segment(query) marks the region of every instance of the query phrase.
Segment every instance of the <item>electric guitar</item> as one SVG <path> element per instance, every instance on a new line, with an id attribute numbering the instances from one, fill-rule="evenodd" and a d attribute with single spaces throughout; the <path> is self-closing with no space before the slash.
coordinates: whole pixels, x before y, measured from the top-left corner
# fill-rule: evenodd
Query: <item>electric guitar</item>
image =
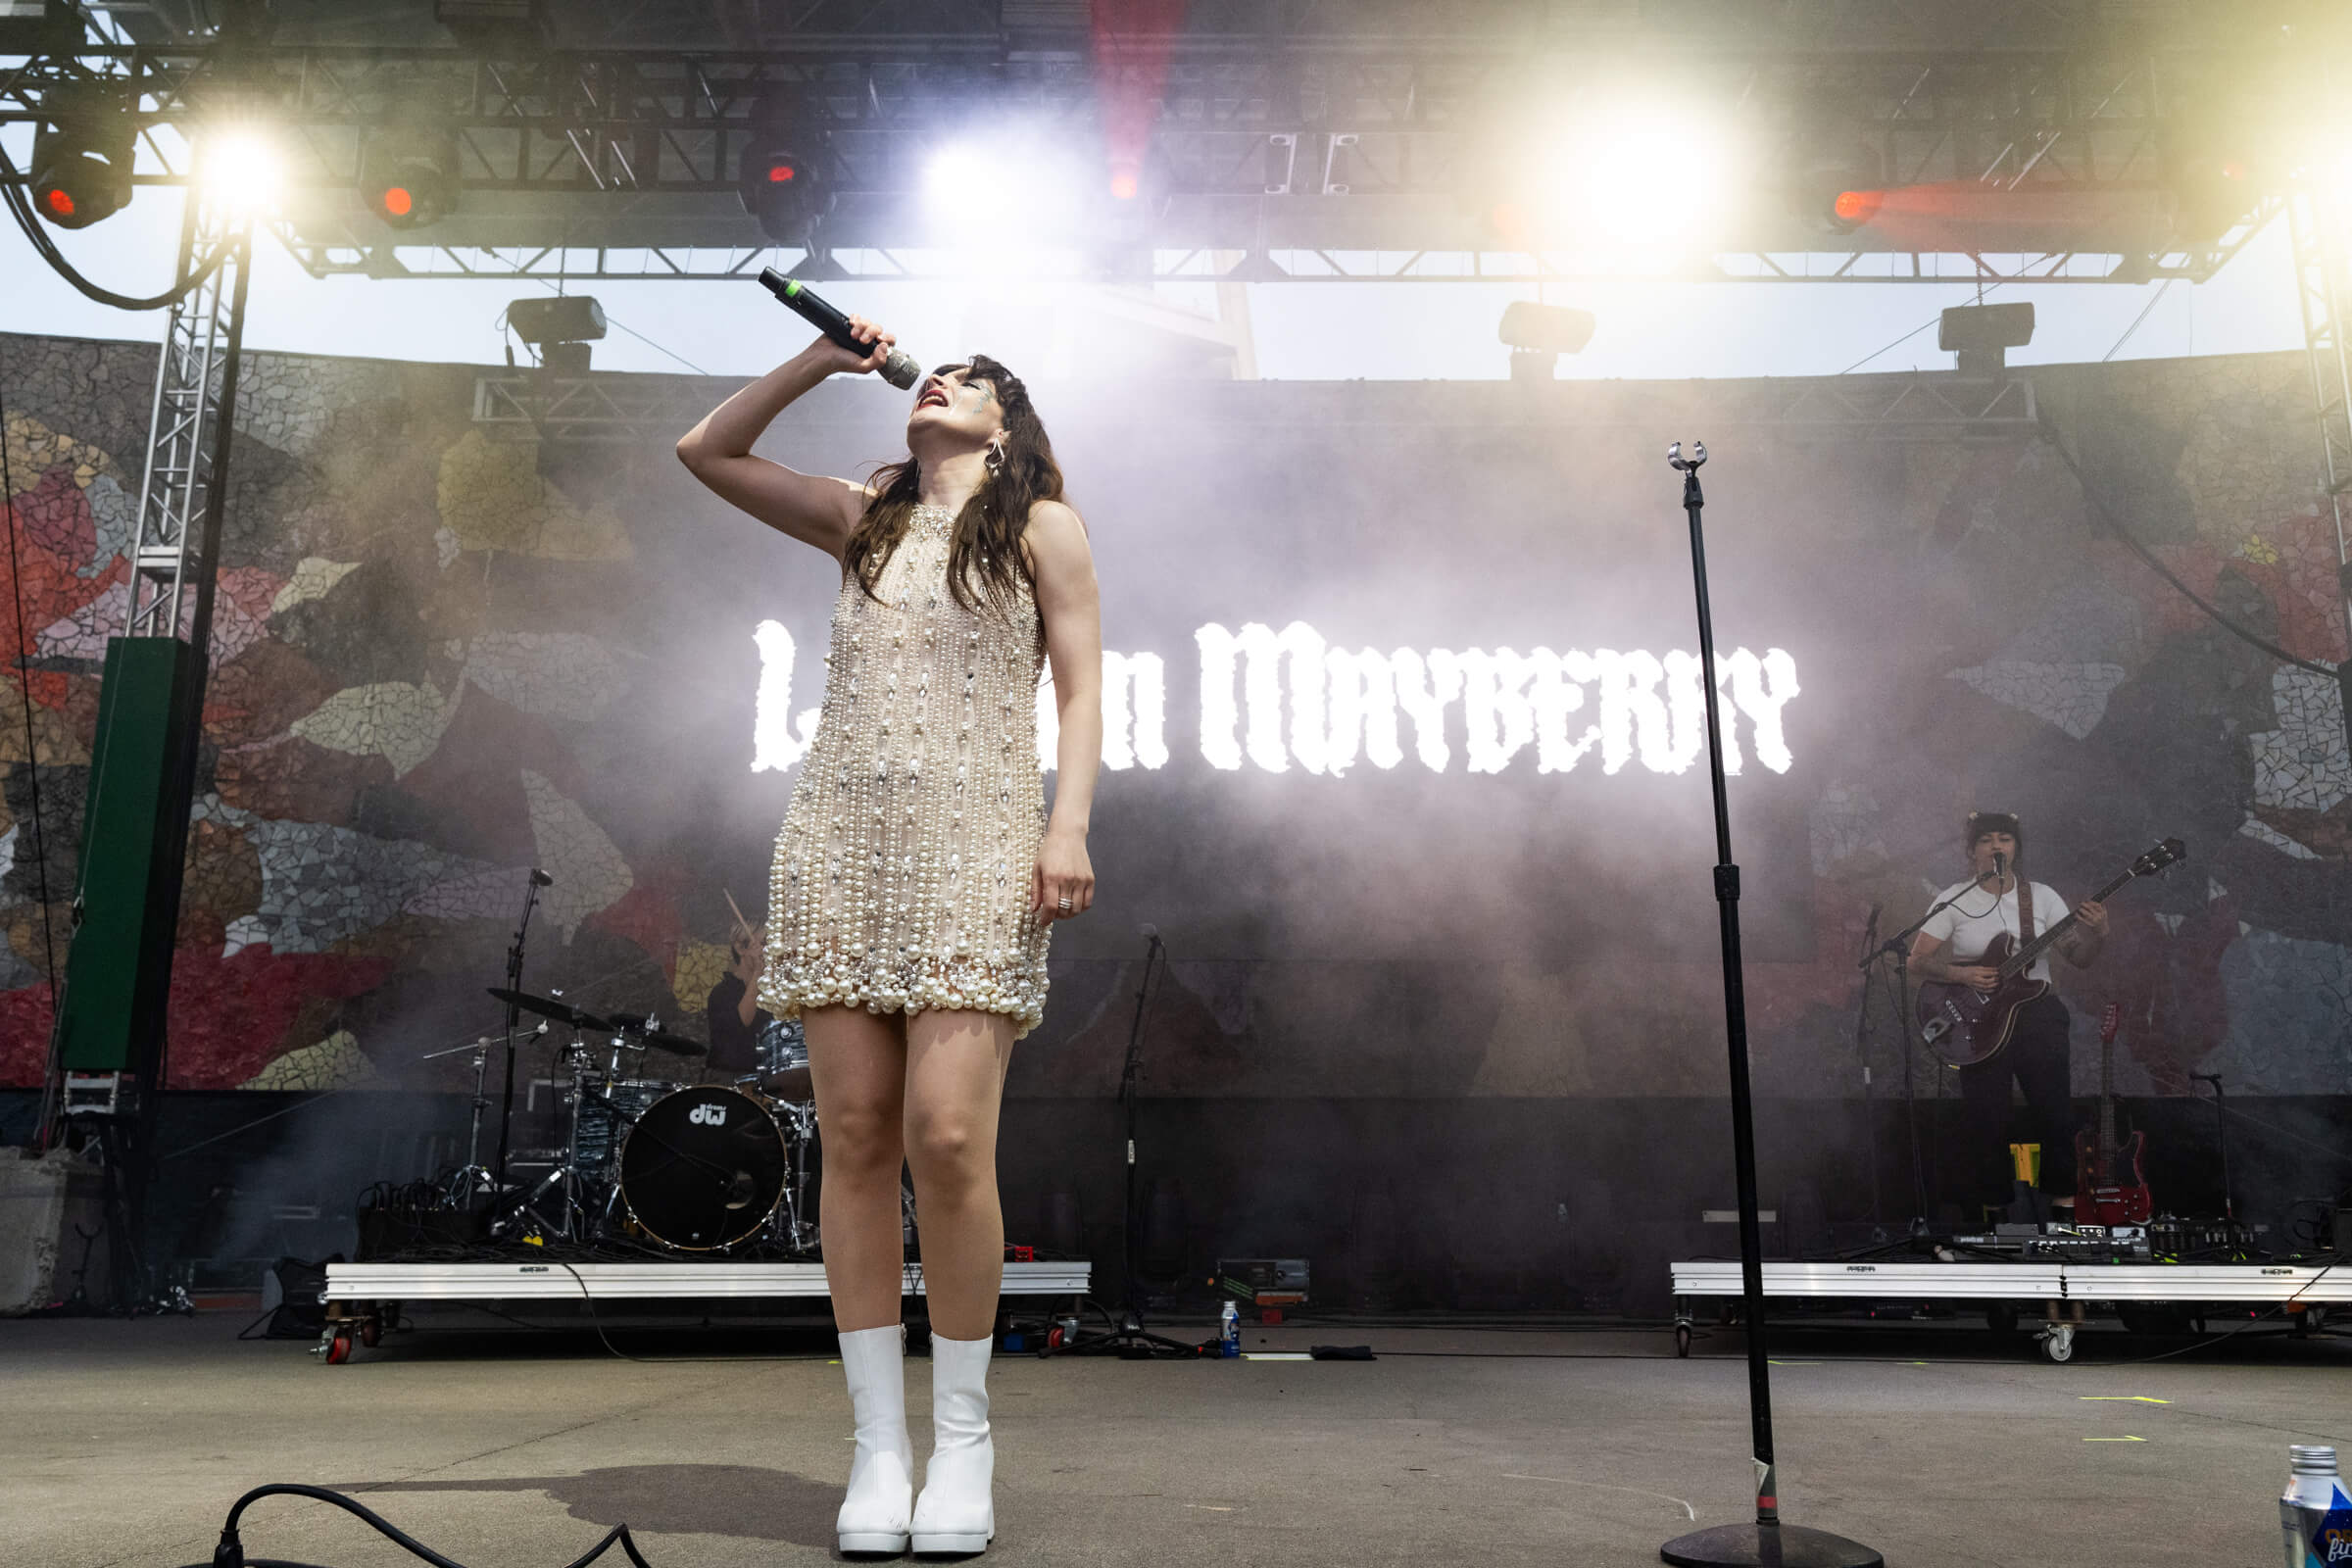
<path id="1" fill-rule="evenodd" d="M 2075 1139 L 2078 1175 L 2075 1216 L 2079 1224 L 2116 1225 L 2144 1223 L 2153 1212 L 2152 1196 L 2141 1167 L 2145 1134 L 2136 1129 L 2121 1142 L 2117 1139 L 2112 1092 L 2112 1046 L 2120 1025 L 2121 1007 L 2110 1003 L 2102 1013 L 2100 1031 L 2102 1057 L 2100 1104 L 2096 1126 L 2080 1129 Z"/>
<path id="2" fill-rule="evenodd" d="M 2048 992 L 2050 982 L 2028 978 L 2028 972 L 2046 951 L 2073 929 L 2081 917 L 2072 909 L 2020 948 L 2011 934 L 2003 931 L 1973 963 L 1997 970 L 1998 982 L 1989 994 L 1960 983 L 1925 982 L 1920 985 L 1916 1004 L 1924 1041 L 1940 1059 L 1957 1069 L 1987 1060 L 2009 1041 L 2019 1009 Z M 2184 858 L 2187 851 L 2180 838 L 2168 838 L 2141 855 L 2120 875 L 2093 895 L 2091 902 L 2103 902 L 2133 878 L 2154 874 Z"/>

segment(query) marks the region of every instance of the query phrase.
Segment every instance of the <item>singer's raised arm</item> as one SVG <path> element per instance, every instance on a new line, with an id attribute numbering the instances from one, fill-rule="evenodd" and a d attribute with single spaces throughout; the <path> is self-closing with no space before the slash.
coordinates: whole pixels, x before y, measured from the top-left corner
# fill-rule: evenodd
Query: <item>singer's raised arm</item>
<path id="1" fill-rule="evenodd" d="M 860 335 L 876 345 L 863 359 L 824 338 L 724 402 L 677 442 L 677 456 L 702 483 L 723 499 L 779 531 L 820 549 L 838 560 L 867 502 L 869 492 L 857 481 L 802 473 L 752 453 L 752 447 L 783 409 L 832 373 L 871 371 L 884 362 L 892 338 L 859 321 Z"/>

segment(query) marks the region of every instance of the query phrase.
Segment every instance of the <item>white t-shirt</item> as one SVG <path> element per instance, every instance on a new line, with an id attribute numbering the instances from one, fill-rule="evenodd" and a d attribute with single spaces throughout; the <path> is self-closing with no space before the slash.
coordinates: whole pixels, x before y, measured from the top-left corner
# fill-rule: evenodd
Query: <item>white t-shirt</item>
<path id="1" fill-rule="evenodd" d="M 1921 933 L 1949 945 L 1951 961 L 1966 964 L 1983 955 L 1998 935 L 2007 932 L 2015 945 L 2022 926 L 2015 889 L 1994 898 L 1989 888 L 1972 880 L 1945 887 L 1934 902 L 1957 901 L 1929 918 Z M 2032 882 L 2035 936 L 2070 914 L 2072 906 L 2045 883 Z M 2028 978 L 2046 982 L 2052 979 L 2046 953 L 2029 968 Z"/>

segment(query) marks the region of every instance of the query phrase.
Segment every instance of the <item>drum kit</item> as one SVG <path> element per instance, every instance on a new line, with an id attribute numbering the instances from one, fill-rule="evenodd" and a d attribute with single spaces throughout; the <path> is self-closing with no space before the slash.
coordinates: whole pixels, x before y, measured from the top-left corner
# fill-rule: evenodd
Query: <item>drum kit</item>
<path id="1" fill-rule="evenodd" d="M 533 1238 L 583 1243 L 621 1241 L 698 1254 L 755 1250 L 808 1256 L 819 1245 L 809 1173 L 817 1130 L 805 1040 L 798 1020 L 771 1020 L 758 1033 L 754 1071 L 723 1085 L 651 1076 L 653 1054 L 685 1062 L 708 1054 L 702 1043 L 663 1029 L 657 1018 L 625 1013 L 592 1015 L 556 997 L 493 988 L 492 997 L 569 1032 L 559 1058 L 560 1142 L 552 1147 L 515 1149 L 508 1168 L 537 1179 L 492 1200 L 489 1232 L 494 1239 Z M 478 1156 L 480 1112 L 488 1103 L 477 1083 L 487 1044 L 478 1048 L 474 1147 Z M 469 1163 L 463 1178 L 487 1192 L 496 1183 L 478 1163 Z"/>

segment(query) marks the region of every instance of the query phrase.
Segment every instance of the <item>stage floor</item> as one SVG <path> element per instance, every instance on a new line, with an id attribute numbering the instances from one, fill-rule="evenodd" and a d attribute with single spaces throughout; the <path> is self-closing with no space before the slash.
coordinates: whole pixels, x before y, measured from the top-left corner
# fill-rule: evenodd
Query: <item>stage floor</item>
<path id="1" fill-rule="evenodd" d="M 847 1402 L 828 1334 L 788 1329 L 615 1333 L 632 1354 L 711 1353 L 722 1359 L 655 1365 L 615 1359 L 588 1331 L 443 1330 L 397 1336 L 344 1367 L 323 1368 L 299 1341 L 236 1343 L 243 1311 L 130 1322 L 0 1322 L 0 1530 L 11 1562 L 49 1568 L 163 1568 L 209 1561 L 226 1506 L 250 1485 L 294 1480 L 350 1491 L 429 1545 L 478 1568 L 553 1568 L 625 1519 L 654 1568 L 824 1563 L 849 1454 Z M 1743 1360 L 1736 1333 L 1715 1333 L 1679 1361 L 1664 1330 L 1519 1331 L 1349 1322 L 1246 1330 L 1252 1353 L 1370 1342 L 1378 1362 L 998 1360 L 999 1542 L 987 1563 L 1087 1565 L 1655 1564 L 1657 1544 L 1690 1525 L 1740 1520 L 1749 1501 Z M 1788 1516 L 1872 1544 L 1902 1568 L 2122 1560 L 2198 1568 L 2273 1562 L 2288 1443 L 2352 1444 L 2352 1340 L 2240 1339 L 2154 1364 L 2120 1364 L 2164 1347 L 2093 1326 L 2071 1366 L 2053 1368 L 1971 1329 L 1782 1330 L 1774 1388 Z M 324 1504 L 272 1499 L 247 1517 L 246 1552 L 349 1568 L 412 1561 Z M 927 1411 L 928 1363 L 909 1362 L 909 1406 Z"/>

